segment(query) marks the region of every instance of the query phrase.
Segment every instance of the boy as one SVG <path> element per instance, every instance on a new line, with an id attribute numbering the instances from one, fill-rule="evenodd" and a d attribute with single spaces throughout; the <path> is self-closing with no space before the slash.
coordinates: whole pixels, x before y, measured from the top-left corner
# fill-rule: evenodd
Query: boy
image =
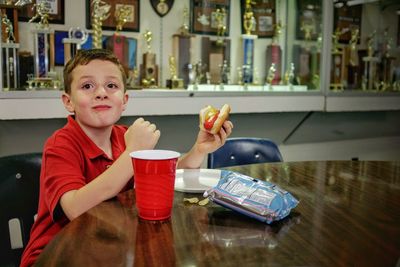
<path id="1" fill-rule="evenodd" d="M 153 149 L 159 140 L 160 132 L 154 125 L 140 117 L 129 127 L 114 124 L 120 119 L 128 101 L 128 95 L 125 88 L 126 76 L 123 68 L 119 61 L 110 51 L 101 49 L 93 49 L 79 52 L 64 68 L 64 92 L 62 99 L 64 106 L 72 115 L 68 116 L 68 122 L 63 128 L 56 131 L 47 141 L 44 147 L 40 183 L 40 192 L 38 216 L 32 228 L 30 238 L 22 257 L 21 266 L 28 266 L 32 265 L 47 243 L 71 220 L 102 202 L 115 196 L 120 192 L 132 187 L 133 169 L 129 152 L 145 149 Z M 189 152 L 178 160 L 178 168 L 199 168 L 206 155 L 216 150 L 223 145 L 226 139 L 231 133 L 233 125 L 228 121 L 223 124 L 223 129 L 216 135 L 212 135 L 200 130 L 194 145 Z"/>

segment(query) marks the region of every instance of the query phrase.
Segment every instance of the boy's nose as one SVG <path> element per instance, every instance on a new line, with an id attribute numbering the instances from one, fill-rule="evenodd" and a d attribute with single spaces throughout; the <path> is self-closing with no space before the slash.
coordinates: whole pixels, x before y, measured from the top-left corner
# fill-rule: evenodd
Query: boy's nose
<path id="1" fill-rule="evenodd" d="M 95 92 L 95 95 L 96 99 L 102 99 L 107 98 L 107 93 L 106 89 L 102 86 L 101 86 L 97 87 L 97 88 Z"/>

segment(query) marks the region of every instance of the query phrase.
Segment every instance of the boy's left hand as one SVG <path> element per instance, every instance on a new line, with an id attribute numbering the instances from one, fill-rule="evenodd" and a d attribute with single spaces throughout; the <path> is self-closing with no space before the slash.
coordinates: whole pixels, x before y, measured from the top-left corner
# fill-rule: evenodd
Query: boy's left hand
<path id="1" fill-rule="evenodd" d="M 197 149 L 200 152 L 206 154 L 211 153 L 215 151 L 222 146 L 223 146 L 226 140 L 230 135 L 232 133 L 233 125 L 231 121 L 227 120 L 223 124 L 219 133 L 214 135 L 202 130 L 200 130 L 196 141 Z"/>

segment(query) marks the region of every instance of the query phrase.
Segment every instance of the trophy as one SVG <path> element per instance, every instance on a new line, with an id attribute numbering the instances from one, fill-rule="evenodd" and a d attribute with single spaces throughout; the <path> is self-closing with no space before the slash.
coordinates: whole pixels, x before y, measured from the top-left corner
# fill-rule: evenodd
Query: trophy
<path id="1" fill-rule="evenodd" d="M 358 87 L 359 85 L 359 81 L 360 77 L 359 72 L 359 60 L 357 46 L 359 38 L 359 30 L 358 28 L 354 28 L 352 29 L 351 30 L 351 37 L 349 41 L 348 50 L 347 48 L 348 54 L 347 52 L 348 56 L 347 75 L 347 83 L 349 88 L 353 89 Z"/>
<path id="2" fill-rule="evenodd" d="M 6 35 L 6 39 L 4 43 L 2 37 L 1 40 L 0 65 L 0 70 L 2 74 L 0 76 L 0 86 L 6 91 L 13 89 L 18 89 L 19 85 L 19 75 L 18 70 L 19 68 L 18 63 L 19 65 L 18 55 L 19 43 L 15 43 L 14 29 L 12 23 L 5 13 L 2 16 L 0 12 L 1 24 L 5 26 L 4 28 Z"/>
<path id="3" fill-rule="evenodd" d="M 116 21 L 116 32 L 111 36 L 106 39 L 105 43 L 105 47 L 110 50 L 113 51 L 116 56 L 124 66 L 128 69 L 129 63 L 129 42 L 127 38 L 119 32 L 123 30 L 123 25 L 127 22 L 132 12 L 131 8 L 127 5 L 121 5 L 117 5 L 114 16 Z"/>
<path id="4" fill-rule="evenodd" d="M 376 78 L 377 62 L 378 64 L 379 59 L 378 57 L 374 57 L 374 46 L 376 31 L 373 31 L 367 38 L 367 56 L 363 57 L 364 65 L 364 71 L 362 79 L 362 89 L 365 90 L 371 90 L 373 89 Z"/>
<path id="5" fill-rule="evenodd" d="M 42 2 L 34 4 L 33 9 L 35 9 L 35 15 L 28 21 L 31 23 L 38 19 L 40 19 L 36 26 L 36 28 L 32 31 L 34 35 L 34 47 L 35 65 L 34 63 L 35 75 L 37 77 L 48 77 L 48 73 L 51 69 L 52 73 L 54 70 L 54 56 L 55 58 L 54 49 L 54 30 L 49 28 L 49 10 L 46 5 L 46 2 Z"/>
<path id="6" fill-rule="evenodd" d="M 291 63 L 290 66 L 290 68 L 285 72 L 283 84 L 289 86 L 289 90 L 293 90 L 293 86 L 295 79 L 295 68 L 294 63 Z"/>
<path id="7" fill-rule="evenodd" d="M 273 63 L 276 69 L 276 70 L 274 74 L 275 75 L 271 83 L 275 85 L 280 83 L 281 77 L 281 63 L 282 51 L 278 43 L 279 39 L 279 37 L 282 31 L 282 27 L 281 22 L 278 22 L 278 23 L 274 25 L 274 35 L 272 39 L 272 43 L 267 47 L 267 66 L 271 66 Z"/>
<path id="8" fill-rule="evenodd" d="M 74 28 L 70 28 L 68 34 L 68 38 L 64 38 L 63 37 L 62 42 L 64 45 L 64 63 L 66 64 L 77 52 L 77 51 L 81 49 L 81 45 L 85 43 L 87 41 L 88 35 L 87 31 L 83 30 L 78 27 Z"/>
<path id="9" fill-rule="evenodd" d="M 246 0 L 245 5 L 245 10 L 243 18 L 243 25 L 245 32 L 242 36 L 243 43 L 242 48 L 243 46 L 243 66 L 245 71 L 243 71 L 243 77 L 242 79 L 244 84 L 251 83 L 253 82 L 254 64 L 254 47 L 255 39 L 257 39 L 257 35 L 252 35 L 251 32 L 255 26 L 255 19 L 253 14 L 252 7 L 253 2 L 250 0 Z"/>
<path id="10" fill-rule="evenodd" d="M 192 61 L 192 57 L 191 48 L 193 47 L 195 39 L 193 35 L 189 34 L 188 15 L 189 10 L 185 7 L 183 11 L 183 23 L 180 28 L 178 33 L 173 35 L 173 49 L 172 53 L 176 63 L 177 67 L 177 77 L 183 78 L 184 85 L 186 88 L 188 84 L 192 84 L 189 77 L 190 72 L 189 65 Z"/>
<path id="11" fill-rule="evenodd" d="M 276 64 L 272 63 L 269 69 L 268 73 L 266 77 L 266 83 L 268 86 L 268 90 L 273 90 L 272 85 L 272 83 L 275 77 L 276 69 L 275 65 Z"/>
<path id="12" fill-rule="evenodd" d="M 182 89 L 184 88 L 184 84 L 183 79 L 178 78 L 177 74 L 176 65 L 176 61 L 174 57 L 170 55 L 169 60 L 169 68 L 171 76 L 170 79 L 167 80 L 166 84 L 168 88 L 173 89 L 178 89 L 176 88 Z"/>
<path id="13" fill-rule="evenodd" d="M 102 25 L 103 21 L 107 19 L 109 17 L 111 5 L 110 5 L 105 2 L 101 0 L 92 0 L 91 4 L 92 8 L 92 12 L 91 14 L 92 18 L 93 36 L 93 48 L 102 48 Z"/>
<path id="14" fill-rule="evenodd" d="M 388 37 L 388 29 L 387 27 L 384 31 L 383 39 L 383 49 L 382 53 L 381 66 L 383 71 L 381 73 L 381 80 L 383 84 L 383 87 L 386 88 L 392 87 L 392 74 L 393 76 L 395 66 L 394 65 L 394 61 L 397 59 L 389 54 L 392 46 L 393 39 Z"/>
<path id="15" fill-rule="evenodd" d="M 152 31 L 146 30 L 144 34 L 144 38 L 146 43 L 147 48 L 147 52 L 143 54 L 143 64 L 141 64 L 141 85 L 147 88 L 150 87 L 158 86 L 158 67 L 156 64 L 156 55 L 153 53 L 151 51 Z"/>
<path id="16" fill-rule="evenodd" d="M 230 59 L 230 40 L 223 37 L 226 35 L 226 26 L 227 16 L 226 12 L 224 8 L 217 8 L 215 12 L 212 13 L 211 18 L 211 27 L 216 28 L 217 30 L 217 39 L 212 41 L 210 37 L 202 37 L 202 51 L 201 55 L 202 61 L 206 67 L 206 72 L 209 72 L 209 77 L 210 83 L 214 84 L 218 84 L 220 80 L 220 76 L 221 66 L 225 60 L 229 63 Z"/>
<path id="17" fill-rule="evenodd" d="M 331 79 L 330 88 L 334 90 L 343 90 L 343 83 L 345 67 L 344 60 L 344 53 L 343 49 L 339 47 L 339 39 L 343 32 L 340 28 L 337 28 L 332 36 L 333 42 L 331 56 L 332 54 L 331 69 Z"/>

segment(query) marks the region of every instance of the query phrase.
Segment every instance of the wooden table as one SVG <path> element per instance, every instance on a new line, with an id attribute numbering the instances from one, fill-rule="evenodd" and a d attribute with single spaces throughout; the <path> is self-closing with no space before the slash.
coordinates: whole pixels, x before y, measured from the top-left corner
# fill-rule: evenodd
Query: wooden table
<path id="1" fill-rule="evenodd" d="M 184 197 L 202 196 L 197 194 L 175 192 L 173 215 L 169 221 L 161 223 L 151 223 L 138 219 L 134 205 L 135 201 L 133 190 L 120 194 L 117 199 L 105 202 L 87 212 L 67 225 L 44 250 L 37 262 L 37 266 L 233 266 L 237 267 L 258 266 L 400 266 L 400 162 L 329 161 L 331 162 L 303 162 L 259 164 L 228 168 L 254 177 L 267 180 L 279 185 L 290 192 L 300 200 L 298 207 L 294 209 L 289 217 L 279 222 L 267 225 L 211 203 L 204 207 L 183 202 Z"/>

